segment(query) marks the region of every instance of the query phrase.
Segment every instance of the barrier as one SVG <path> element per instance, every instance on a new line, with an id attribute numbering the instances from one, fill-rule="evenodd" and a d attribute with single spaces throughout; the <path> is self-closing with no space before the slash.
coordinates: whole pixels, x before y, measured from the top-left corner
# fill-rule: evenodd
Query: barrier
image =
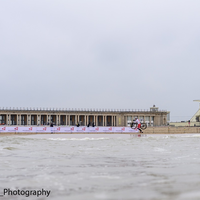
<path id="1" fill-rule="evenodd" d="M 4 126 L 5 127 L 0 127 L 0 133 L 7 133 L 5 132 L 14 133 L 29 133 L 27 132 L 34 133 L 74 133 L 79 133 L 77 132 L 86 133 L 101 133 L 113 133 L 117 132 L 126 133 L 131 132 L 136 133 L 140 131 L 137 129 L 133 129 L 129 127 L 84 127 L 86 126 L 78 127 L 73 126 L 55 127 L 57 126 L 53 127 L 21 127 L 15 126 L 17 127 L 12 126 L 8 127 Z"/>

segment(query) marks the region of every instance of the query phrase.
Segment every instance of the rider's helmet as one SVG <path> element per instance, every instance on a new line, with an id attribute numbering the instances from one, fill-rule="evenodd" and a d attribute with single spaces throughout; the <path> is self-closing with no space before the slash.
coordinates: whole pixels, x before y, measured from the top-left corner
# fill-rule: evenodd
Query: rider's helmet
<path id="1" fill-rule="evenodd" d="M 137 119 L 137 117 L 134 118 Z"/>

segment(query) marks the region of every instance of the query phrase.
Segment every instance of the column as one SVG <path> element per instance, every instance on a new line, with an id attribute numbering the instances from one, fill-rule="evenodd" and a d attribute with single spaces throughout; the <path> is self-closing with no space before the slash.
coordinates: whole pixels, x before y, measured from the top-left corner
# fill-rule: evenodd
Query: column
<path id="1" fill-rule="evenodd" d="M 31 123 L 31 115 L 28 115 L 29 122 L 28 120 L 29 125 L 30 127 Z"/>
<path id="2" fill-rule="evenodd" d="M 151 127 L 151 115 L 148 117 L 150 117 L 149 124 Z"/>
<path id="3" fill-rule="evenodd" d="M 68 121 L 69 123 L 67 124 L 71 125 L 70 122 L 70 116 L 69 114 Z"/>
<path id="4" fill-rule="evenodd" d="M 58 118 L 57 123 L 58 127 L 60 124 L 60 115 L 57 115 Z"/>
<path id="5" fill-rule="evenodd" d="M 20 113 L 19 117 L 18 121 L 19 119 L 18 123 L 20 124 L 17 125 L 21 125 L 21 115 Z"/>
<path id="6" fill-rule="evenodd" d="M 8 125 L 9 119 L 9 115 L 7 113 L 6 118 L 6 123 L 7 127 L 9 124 Z"/>
<path id="7" fill-rule="evenodd" d="M 29 125 L 29 115 L 27 115 L 27 125 Z"/>
<path id="8" fill-rule="evenodd" d="M 85 127 L 87 123 L 86 122 L 86 115 L 84 115 L 84 125 Z"/>
<path id="9" fill-rule="evenodd" d="M 65 115 L 65 124 L 68 125 L 68 115 Z"/>
<path id="10" fill-rule="evenodd" d="M 105 116 L 105 126 L 107 126 L 107 116 Z"/>
<path id="11" fill-rule="evenodd" d="M 11 125 L 11 114 L 10 113 L 8 118 L 9 120 L 9 125 Z"/>
<path id="12" fill-rule="evenodd" d="M 55 115 L 56 117 L 55 122 L 57 126 L 58 124 L 58 115 Z"/>
<path id="13" fill-rule="evenodd" d="M 48 115 L 48 122 L 50 126 L 51 123 L 51 115 Z"/>
<path id="14" fill-rule="evenodd" d="M 37 125 L 41 125 L 41 115 L 37 115 Z"/>
<path id="15" fill-rule="evenodd" d="M 18 126 L 18 114 L 16 114 L 16 126 Z"/>
<path id="16" fill-rule="evenodd" d="M 128 125 L 127 122 L 127 117 L 129 116 L 125 115 L 124 116 L 124 123 L 122 123 L 123 126 L 127 126 Z"/>
<path id="17" fill-rule="evenodd" d="M 103 114 L 103 126 L 105 126 L 104 121 L 105 117 L 104 119 L 105 116 Z"/>

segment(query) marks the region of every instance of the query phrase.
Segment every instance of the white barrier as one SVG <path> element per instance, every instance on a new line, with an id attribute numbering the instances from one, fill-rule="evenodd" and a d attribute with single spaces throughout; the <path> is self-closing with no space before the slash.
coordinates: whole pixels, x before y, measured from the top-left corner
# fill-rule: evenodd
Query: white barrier
<path id="1" fill-rule="evenodd" d="M 137 129 L 133 129 L 129 127 L 88 127 L 82 126 L 80 127 L 70 126 L 56 127 L 58 126 L 52 127 L 24 127 L 17 127 L 19 126 L 14 127 L 14 126 L 7 127 L 3 126 L 5 127 L 0 127 L 0 133 L 6 132 L 19 133 L 29 133 L 27 132 L 36 133 L 58 133 L 79 133 L 77 132 L 86 133 L 96 133 L 100 132 L 107 133 L 113 133 L 117 132 L 124 133 L 131 132 L 136 133 L 140 131 Z"/>

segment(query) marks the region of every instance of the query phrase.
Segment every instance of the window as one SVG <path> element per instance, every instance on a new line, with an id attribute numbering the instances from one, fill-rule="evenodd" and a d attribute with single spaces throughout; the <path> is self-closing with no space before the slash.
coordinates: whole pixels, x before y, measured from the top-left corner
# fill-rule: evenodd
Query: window
<path id="1" fill-rule="evenodd" d="M 150 117 L 149 116 L 145 116 L 145 121 L 147 122 L 148 121 L 149 122 L 150 121 Z"/>
<path id="2" fill-rule="evenodd" d="M 132 121 L 132 117 L 131 116 L 127 116 L 127 121 Z"/>

